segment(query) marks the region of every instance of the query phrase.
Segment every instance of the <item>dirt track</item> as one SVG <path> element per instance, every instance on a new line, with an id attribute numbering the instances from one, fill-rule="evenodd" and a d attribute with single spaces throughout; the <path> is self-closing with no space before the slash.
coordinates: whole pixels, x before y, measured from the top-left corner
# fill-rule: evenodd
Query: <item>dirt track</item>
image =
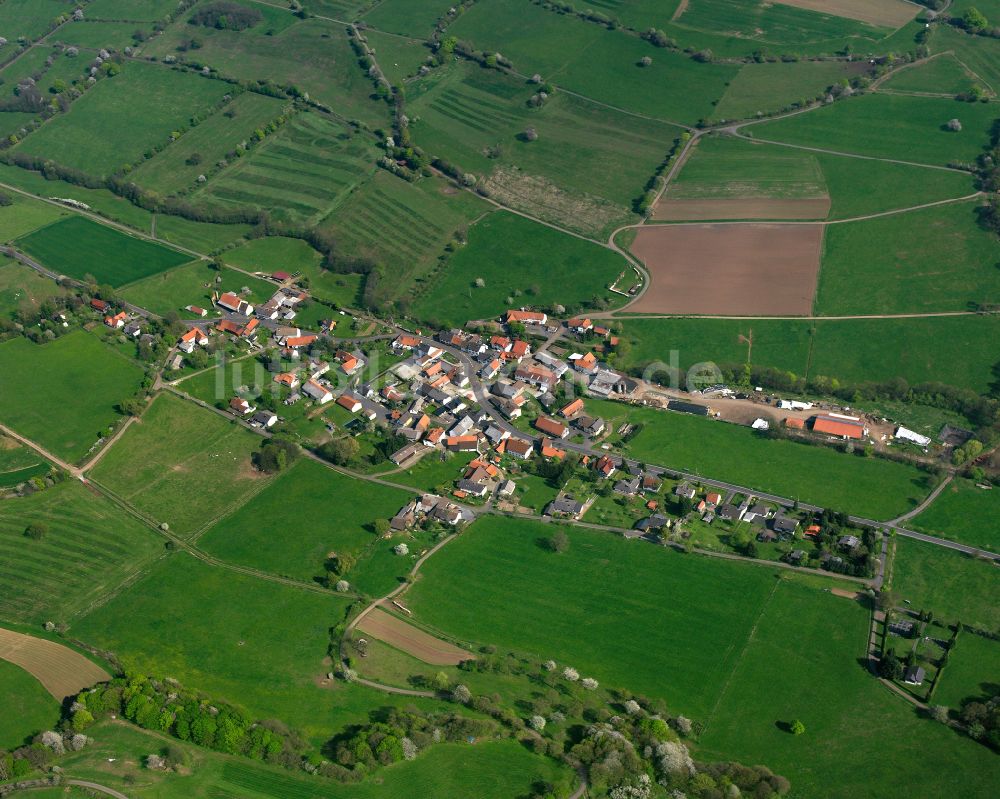
<path id="1" fill-rule="evenodd" d="M 389 644 L 427 663 L 434 665 L 456 665 L 463 661 L 475 658 L 472 654 L 435 637 L 378 608 L 372 608 L 357 625 L 357 629 Z"/>
<path id="2" fill-rule="evenodd" d="M 110 680 L 111 676 L 103 669 L 76 651 L 55 642 L 0 628 L 0 658 L 19 666 L 34 676 L 60 702 L 68 696 L 73 696 L 98 683 Z"/>
<path id="3" fill-rule="evenodd" d="M 662 198 L 654 208 L 653 219 L 664 221 L 761 220 L 825 220 L 829 213 L 831 203 L 829 198 L 785 199 L 744 199 L 740 198 L 726 199 L 678 199 Z"/>
<path id="4" fill-rule="evenodd" d="M 747 224 L 661 225 L 640 228 L 631 249 L 645 264 L 652 278 L 648 289 L 627 311 L 635 313 L 651 313 L 766 316 L 771 314 L 788 315 L 807 315 L 811 313 L 817 283 L 824 225 Z"/>

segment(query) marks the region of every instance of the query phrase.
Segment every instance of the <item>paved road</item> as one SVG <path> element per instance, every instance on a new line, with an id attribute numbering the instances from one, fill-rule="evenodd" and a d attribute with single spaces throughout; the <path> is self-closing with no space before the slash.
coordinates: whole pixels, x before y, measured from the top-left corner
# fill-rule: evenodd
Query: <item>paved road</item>
<path id="1" fill-rule="evenodd" d="M 73 779 L 68 779 L 63 782 L 68 785 L 76 786 L 108 795 L 117 799 L 130 799 L 126 795 L 114 789 L 93 782 Z"/>

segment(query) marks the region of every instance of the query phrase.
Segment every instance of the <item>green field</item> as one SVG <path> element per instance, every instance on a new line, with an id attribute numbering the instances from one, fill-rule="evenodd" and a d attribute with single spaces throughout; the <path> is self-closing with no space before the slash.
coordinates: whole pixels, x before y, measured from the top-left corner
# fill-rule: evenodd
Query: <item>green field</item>
<path id="1" fill-rule="evenodd" d="M 6 0 L 0 7 L 0 28 L 6 38 L 12 41 L 22 36 L 32 39 L 36 39 L 48 30 L 51 24 L 57 17 L 70 14 L 75 6 L 62 0 Z"/>
<path id="2" fill-rule="evenodd" d="M 402 472 L 394 472 L 386 478 L 393 482 L 410 486 L 420 491 L 433 492 L 446 488 L 451 489 L 454 483 L 462 474 L 466 466 L 473 458 L 472 453 L 440 453 L 432 451 L 423 456 L 417 464 Z"/>
<path id="3" fill-rule="evenodd" d="M 375 52 L 375 57 L 385 76 L 394 85 L 401 85 L 407 77 L 416 75 L 421 65 L 425 63 L 430 54 L 430 50 L 424 41 L 414 40 L 368 28 L 364 33 L 369 45 Z"/>
<path id="4" fill-rule="evenodd" d="M 953 161 L 971 162 L 983 151 L 990 139 L 990 129 L 996 115 L 991 105 L 959 103 L 951 99 L 867 94 L 784 119 L 743 128 L 743 132 L 757 139 L 777 141 L 825 150 L 943 166 Z M 962 131 L 949 131 L 945 126 L 952 117 L 960 120 Z"/>
<path id="5" fill-rule="evenodd" d="M 192 221 L 181 217 L 158 214 L 156 218 L 155 232 L 157 237 L 165 241 L 200 252 L 210 254 L 242 238 L 251 229 L 249 225 L 239 224 L 218 224 Z"/>
<path id="6" fill-rule="evenodd" d="M 168 523 L 171 531 L 185 537 L 207 528 L 217 519 L 241 506 L 248 498 L 268 484 L 269 479 L 251 466 L 250 457 L 259 440 L 257 436 L 209 411 L 168 393 L 156 399 L 139 424 L 130 428 L 92 471 L 91 477 L 159 523 Z"/>
<path id="7" fill-rule="evenodd" d="M 135 22 L 99 21 L 92 19 L 86 19 L 79 22 L 62 26 L 45 41 L 53 43 L 58 42 L 70 46 L 92 49 L 112 49 L 120 51 L 134 44 L 132 36 L 137 29 Z M 85 66 L 82 61 L 80 67 Z"/>
<path id="8" fill-rule="evenodd" d="M 299 20 L 285 9 L 255 3 L 254 7 L 267 16 L 267 21 L 241 32 L 200 27 L 194 32 L 184 19 L 177 21 L 145 46 L 145 54 L 160 57 L 174 55 L 216 68 L 222 75 L 243 80 L 268 80 L 280 86 L 293 85 L 344 118 L 357 119 L 374 128 L 389 123 L 388 104 L 372 101 L 373 83 L 358 65 L 342 24 L 320 19 Z M 195 52 L 183 53 L 178 49 L 195 34 L 201 45 Z"/>
<path id="9" fill-rule="evenodd" d="M 129 0 L 126 10 L 122 8 L 121 0 L 93 0 L 87 6 L 87 17 L 93 19 L 126 20 L 130 22 L 150 22 L 159 21 L 176 10 L 177 4 L 174 0 Z"/>
<path id="10" fill-rule="evenodd" d="M 451 258 L 443 275 L 436 283 L 430 285 L 411 311 L 420 318 L 438 320 L 443 326 L 464 324 L 469 319 L 488 319 L 499 315 L 510 306 L 525 303 L 547 307 L 558 303 L 567 306 L 590 305 L 593 298 L 615 299 L 607 290 L 623 269 L 631 269 L 620 255 L 597 245 L 577 239 L 519 216 L 505 212 L 496 212 L 470 228 L 468 243 Z M 486 282 L 481 289 L 474 284 L 480 277 Z"/>
<path id="11" fill-rule="evenodd" d="M 150 147 L 167 143 L 172 132 L 186 128 L 192 115 L 206 111 L 227 92 L 227 84 L 150 64 L 130 62 L 120 75 L 100 81 L 73 105 L 68 113 L 54 118 L 19 144 L 17 149 L 35 156 L 41 156 L 94 175 L 108 175 L 140 159 Z M 176 102 L 178 95 L 185 98 L 184 105 Z"/>
<path id="12" fill-rule="evenodd" d="M 912 467 L 880 459 L 844 454 L 831 448 L 763 437 L 748 427 L 648 408 L 633 408 L 617 403 L 591 401 L 591 410 L 606 419 L 610 428 L 626 420 L 643 424 L 645 428 L 628 443 L 628 454 L 640 460 L 732 483 L 873 519 L 892 518 L 916 505 L 931 489 L 930 477 Z"/>
<path id="13" fill-rule="evenodd" d="M 824 239 L 824 252 L 815 307 L 823 315 L 959 311 L 974 309 L 977 303 L 995 303 L 1000 300 L 1000 271 L 995 267 L 1000 255 L 1000 244 L 995 236 L 977 225 L 976 202 L 963 202 L 875 219 L 828 226 Z"/>
<path id="14" fill-rule="evenodd" d="M 46 621 L 66 622 L 115 590 L 128 575 L 146 564 L 162 551 L 162 542 L 153 532 L 103 498 L 76 482 L 67 482 L 33 495 L 0 502 L 0 581 L 5 587 L 0 597 L 0 618 L 6 621 L 38 625 Z M 23 531 L 29 523 L 47 524 L 48 532 L 40 541 L 26 538 Z"/>
<path id="15" fill-rule="evenodd" d="M 242 292 L 243 287 L 250 288 L 250 293 L 246 295 L 249 302 L 259 304 L 270 298 L 276 289 L 275 284 L 229 269 L 224 269 L 220 272 L 213 270 L 206 261 L 199 261 L 152 276 L 128 285 L 122 292 L 123 297 L 130 302 L 159 314 L 177 312 L 184 318 L 195 318 L 183 309 L 188 305 L 194 305 L 215 314 L 218 310 L 212 307 L 211 296 L 214 290 Z"/>
<path id="16" fill-rule="evenodd" d="M 609 31 L 571 16 L 554 14 L 538 6 L 494 0 L 481 0 L 457 19 L 448 29 L 450 34 L 470 42 L 478 49 L 503 53 L 520 73 L 530 75 L 536 72 L 556 84 L 612 106 L 665 120 L 690 124 L 712 115 L 713 103 L 724 95 L 727 82 L 735 77 L 739 68 L 726 64 L 700 64 L 685 55 L 654 47 L 646 42 L 618 31 Z M 648 67 L 639 66 L 639 60 L 648 55 L 653 61 Z"/>
<path id="17" fill-rule="evenodd" d="M 622 114 L 559 91 L 540 108 L 531 108 L 527 103 L 539 87 L 465 63 L 434 75 L 432 86 L 413 100 L 412 108 L 419 117 L 413 126 L 413 135 L 428 152 L 461 167 L 464 171 L 488 178 L 487 187 L 496 199 L 575 230 L 592 234 L 614 224 L 633 220 L 631 204 L 665 156 L 680 130 L 673 126 Z M 538 139 L 525 142 L 523 132 L 534 127 Z"/>
<path id="18" fill-rule="evenodd" d="M 44 300 L 64 294 L 64 290 L 52 281 L 33 270 L 3 255 L 0 259 L 0 317 L 8 319 L 19 310 L 29 313 L 35 313 Z"/>
<path id="19" fill-rule="evenodd" d="M 247 271 L 270 273 L 277 271 L 285 271 L 291 274 L 301 272 L 312 275 L 317 271 L 322 255 L 301 239 L 273 236 L 250 240 L 238 248 L 227 251 L 223 257 L 227 263 Z"/>
<path id="20" fill-rule="evenodd" d="M 42 476 L 48 473 L 51 467 L 42 457 L 32 450 L 13 439 L 0 435 L 0 488 L 15 486 L 37 475 Z"/>
<path id="21" fill-rule="evenodd" d="M 938 686 L 935 691 L 933 702 L 955 709 L 961 708 L 962 700 L 996 695 L 997 675 L 1000 671 L 1000 643 L 971 633 L 966 631 L 960 635 L 955 647 L 951 652 Z"/>
<path id="22" fill-rule="evenodd" d="M 795 796 L 907 796 L 925 791 L 937 795 L 954 777 L 920 754 L 924 743 L 965 764 L 963 790 L 967 795 L 988 796 L 999 772 L 993 756 L 941 727 L 917 718 L 909 707 L 883 690 L 861 665 L 869 617 L 862 606 L 826 592 L 827 583 L 803 575 L 779 580 L 774 570 L 657 549 L 603 533 L 571 529 L 569 552 L 556 556 L 537 545 L 551 528 L 531 522 L 488 518 L 439 553 L 423 567 L 423 576 L 406 595 L 415 618 L 461 638 L 553 659 L 626 691 L 665 699 L 672 713 L 685 713 L 708 725 L 695 752 L 695 758 L 765 763 L 791 780 Z M 883 759 L 899 766 L 889 770 L 873 762 L 861 742 L 870 736 L 878 740 Z M 808 735 L 792 737 L 777 725 L 803 718 Z M 864 733 L 857 731 L 857 708 L 865 707 Z"/>
<path id="23" fill-rule="evenodd" d="M 194 196 L 218 204 L 266 209 L 276 218 L 302 223 L 315 223 L 329 212 L 372 172 L 374 158 L 371 143 L 366 137 L 324 117 L 313 114 L 297 114 L 281 129 L 211 180 Z"/>
<path id="24" fill-rule="evenodd" d="M 471 193 L 459 191 L 442 180 L 424 180 L 417 184 L 410 184 L 379 169 L 373 179 L 362 186 L 320 224 L 320 229 L 332 234 L 343 251 L 371 259 L 381 267 L 379 296 L 395 299 L 409 294 L 417 284 L 427 279 L 425 274 L 457 230 L 489 210 L 488 206 Z M 391 218 L 392 224 L 386 224 L 386 218 Z"/>
<path id="25" fill-rule="evenodd" d="M 60 717 L 58 704 L 36 679 L 19 667 L 4 660 L 0 660 L 0 700 L 4 707 L 4 713 L 0 715 L 0 749 L 12 750 L 28 742 L 37 733 L 54 728 Z"/>
<path id="26" fill-rule="evenodd" d="M 285 111 L 285 101 L 250 92 L 244 92 L 223 108 L 186 133 L 162 152 L 143 164 L 132 173 L 137 183 L 167 195 L 194 187 L 199 176 L 211 170 L 241 143 L 250 139 L 256 129 L 262 128 Z M 189 163 L 196 159 L 198 163 Z"/>
<path id="27" fill-rule="evenodd" d="M 376 518 L 389 519 L 410 499 L 406 492 L 349 478 L 310 460 L 304 460 L 295 465 L 247 503 L 212 527 L 201 540 L 202 548 L 221 559 L 308 582 L 324 574 L 323 563 L 331 552 L 356 556 L 377 542 L 371 525 Z"/>
<path id="28" fill-rule="evenodd" d="M 997 59 L 995 41 L 988 37 L 971 36 L 946 24 L 942 24 L 934 27 L 931 39 L 932 49 L 937 52 L 951 50 L 960 61 L 978 77 L 977 82 L 995 93 L 1000 90 L 1000 64 Z M 1000 18 L 1000 8 L 989 16 L 995 25 Z M 985 13 L 990 14 L 980 1 L 977 6 Z"/>
<path id="29" fill-rule="evenodd" d="M 803 320 L 623 319 L 623 329 L 631 344 L 622 366 L 644 365 L 657 361 L 670 364 L 671 350 L 678 350 L 678 366 L 684 370 L 701 361 L 713 361 L 721 365 L 739 365 L 746 361 L 747 347 L 738 337 L 754 332 L 753 364 L 774 367 L 801 377 L 827 376 L 843 382 L 887 381 L 900 376 L 910 383 L 940 382 L 985 393 L 993 382 L 993 357 L 982 351 L 978 343 L 1000 335 L 1000 321 L 991 315 L 903 319 Z"/>
<path id="30" fill-rule="evenodd" d="M 189 773 L 140 771 L 145 755 L 163 745 L 159 737 L 128 724 L 105 722 L 93 727 L 94 742 L 81 752 L 68 755 L 63 761 L 71 776 L 113 787 L 139 799 L 218 799 L 237 796 L 248 799 L 374 799 L 388 795 L 401 799 L 464 799 L 509 799 L 513 792 L 527 797 L 533 782 L 540 780 L 555 783 L 571 780 L 571 774 L 554 760 L 534 755 L 516 741 L 478 742 L 474 745 L 443 743 L 422 751 L 416 760 L 379 769 L 377 776 L 358 784 L 344 784 L 230 756 L 174 741 L 184 750 L 199 778 L 193 782 Z M 65 793 L 69 788 L 62 787 L 50 794 L 38 789 L 31 794 L 46 799 L 83 799 L 85 794 Z M 370 696 L 371 701 L 387 704 L 390 697 Z"/>
<path id="31" fill-rule="evenodd" d="M 806 61 L 800 62 L 751 63 L 742 67 L 737 75 L 731 80 L 725 93 L 712 114 L 712 120 L 731 120 L 749 118 L 781 110 L 791 103 L 813 100 L 842 79 L 854 77 L 860 73 L 859 66 L 836 61 Z M 771 3 L 772 8 L 779 7 Z"/>
<path id="32" fill-rule="evenodd" d="M 191 256 L 150 241 L 137 238 L 109 226 L 98 223 L 77 214 L 17 239 L 16 245 L 53 271 L 80 280 L 90 274 L 98 283 L 119 286 L 152 275 L 158 274 L 191 260 Z"/>
<path id="33" fill-rule="evenodd" d="M 376 4 L 372 10 L 363 13 L 361 17 L 366 24 L 376 29 L 398 34 L 411 35 L 420 38 L 428 38 L 432 32 L 435 20 L 450 8 L 446 0 L 385 0 Z"/>
<path id="34" fill-rule="evenodd" d="M 910 523 L 916 529 L 940 537 L 992 551 L 1000 551 L 1000 534 L 992 523 L 1000 513 L 1000 491 L 980 489 L 973 481 L 958 478 L 949 485 L 929 507 Z"/>
<path id="35" fill-rule="evenodd" d="M 2 69 L 0 69 L 0 96 L 13 99 L 19 94 L 18 85 L 29 78 L 34 81 L 38 88 L 52 94 L 73 85 L 79 85 L 86 76 L 87 63 L 78 57 L 74 58 L 48 45 L 36 45 Z M 57 81 L 61 81 L 66 85 L 60 87 Z M 7 111 L 4 115 L 19 113 Z M 69 26 L 64 26 L 61 30 L 65 30 Z"/>
<path id="36" fill-rule="evenodd" d="M 923 64 L 904 69 L 893 75 L 882 85 L 884 89 L 895 92 L 934 93 L 954 95 L 967 91 L 974 85 L 981 82 L 956 58 L 950 54 L 943 54 Z"/>
<path id="37" fill-rule="evenodd" d="M 1000 606 L 996 592 L 997 567 L 990 562 L 978 559 L 934 545 L 897 536 L 892 587 L 900 601 L 909 600 L 913 608 L 932 611 L 939 621 L 953 622 L 957 621 L 995 631 L 1000 625 Z"/>
<path id="38" fill-rule="evenodd" d="M 70 214 L 67 210 L 51 204 L 31 199 L 22 195 L 13 193 L 9 195 L 12 201 L 10 205 L 0 207 L 0 240 L 7 242 L 14 240 Z"/>
<path id="39" fill-rule="evenodd" d="M 73 462 L 82 459 L 97 439 L 121 418 L 115 406 L 121 401 L 134 394 L 142 377 L 141 369 L 103 344 L 97 337 L 78 330 L 46 344 L 37 345 L 23 338 L 17 338 L 0 344 L 0 371 L 5 379 L 0 382 L 0 421 L 59 456 Z"/>

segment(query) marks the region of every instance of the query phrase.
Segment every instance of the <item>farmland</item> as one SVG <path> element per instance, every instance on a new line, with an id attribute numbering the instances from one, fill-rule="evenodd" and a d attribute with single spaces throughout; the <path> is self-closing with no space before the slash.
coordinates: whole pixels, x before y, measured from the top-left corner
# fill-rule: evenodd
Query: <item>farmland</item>
<path id="1" fill-rule="evenodd" d="M 0 6 L 0 28 L 8 39 L 13 40 L 21 36 L 31 39 L 36 39 L 47 31 L 57 17 L 67 14 L 73 8 L 60 0 L 8 0 Z"/>
<path id="2" fill-rule="evenodd" d="M 17 240 L 16 245 L 55 272 L 83 281 L 89 275 L 98 283 L 119 286 L 145 277 L 163 272 L 191 260 L 190 256 L 159 244 L 138 238 L 78 215 L 73 215 Z"/>
<path id="3" fill-rule="evenodd" d="M 953 623 L 957 621 L 989 630 L 995 630 L 1000 623 L 1000 606 L 996 601 L 996 567 L 990 562 L 914 540 L 897 538 L 892 587 L 901 601 L 909 601 L 914 608 L 932 611 L 939 621 Z"/>
<path id="4" fill-rule="evenodd" d="M 48 203 L 38 201 L 19 195 L 13 195 L 11 204 L 0 208 L 0 240 L 8 242 L 28 234 L 37 229 L 50 224 L 68 215 L 68 211 Z"/>
<path id="5" fill-rule="evenodd" d="M 84 457 L 96 440 L 121 419 L 116 405 L 136 391 L 142 376 L 141 369 L 114 352 L 93 335 L 79 330 L 40 346 L 20 337 L 0 344 L 0 370 L 6 378 L 0 383 L 0 421 L 62 458 L 75 461 Z M 20 388 L 30 381 L 32 388 L 30 392 Z M 38 397 L 45 397 L 45 403 L 38 402 Z"/>
<path id="6" fill-rule="evenodd" d="M 180 138 L 152 159 L 144 163 L 132 173 L 137 183 L 165 194 L 172 194 L 195 185 L 200 174 L 213 169 L 214 165 L 235 150 L 237 145 L 250 139 L 256 130 L 264 127 L 284 112 L 284 103 L 277 99 L 249 92 L 245 92 Z"/>
<path id="7" fill-rule="evenodd" d="M 746 359 L 746 343 L 738 338 L 754 332 L 753 364 L 774 367 L 806 378 L 821 375 L 847 382 L 885 381 L 900 377 L 912 384 L 938 381 L 984 393 L 993 381 L 991 356 L 980 351 L 976 343 L 1000 334 L 1000 321 L 992 317 L 962 316 L 912 319 L 822 320 L 814 322 L 787 320 L 655 319 L 624 320 L 624 331 L 631 341 L 626 364 L 643 365 L 657 361 L 669 364 L 671 350 L 678 350 L 678 365 L 682 370 L 702 361 L 713 361 L 723 365 L 743 364 Z"/>
<path id="8" fill-rule="evenodd" d="M 744 132 L 760 140 L 769 140 L 839 152 L 943 166 L 952 161 L 972 162 L 989 142 L 991 125 L 995 116 L 993 109 L 987 104 L 961 104 L 949 99 L 869 94 L 849 99 L 808 113 L 745 128 Z M 962 124 L 962 131 L 949 131 L 945 123 L 956 117 Z"/>
<path id="9" fill-rule="evenodd" d="M 324 574 L 323 564 L 332 553 L 356 557 L 377 541 L 371 524 L 378 518 L 389 520 L 410 498 L 406 492 L 373 484 L 367 485 L 337 473 L 313 461 L 303 459 L 243 506 L 211 528 L 201 540 L 201 546 L 207 551 L 228 562 L 238 563 L 308 582 Z M 289 517 L 288 507 L 295 507 L 295 513 Z M 353 580 L 353 574 L 347 573 L 347 580 Z"/>
<path id="10" fill-rule="evenodd" d="M 208 411 L 169 394 L 157 398 L 143 417 L 142 423 L 132 426 L 94 469 L 91 477 L 159 523 L 167 523 L 173 532 L 186 537 L 210 526 L 213 521 L 245 502 L 254 493 L 267 485 L 268 478 L 253 468 L 249 457 L 259 441 L 256 436 Z M 201 490 L 206 483 L 213 485 L 211 492 Z"/>
<path id="11" fill-rule="evenodd" d="M 972 480 L 958 479 L 948 486 L 928 508 L 913 520 L 912 524 L 914 528 L 934 535 L 992 551 L 1000 551 L 1000 533 L 985 520 L 996 518 L 1000 510 L 1000 492 L 979 488 Z"/>
<path id="12" fill-rule="evenodd" d="M 892 76 L 884 85 L 885 89 L 893 92 L 916 93 L 936 93 L 952 96 L 967 91 L 978 82 L 975 74 L 970 72 L 957 58 L 950 54 L 943 54 L 923 64 L 903 70 Z"/>
<path id="13" fill-rule="evenodd" d="M 126 20 L 130 22 L 152 22 L 161 20 L 176 9 L 176 4 L 171 0 L 129 0 Z M 87 7 L 87 17 L 94 19 L 122 19 L 122 10 L 119 0 L 93 0 Z"/>
<path id="14" fill-rule="evenodd" d="M 442 277 L 428 287 L 411 311 L 420 318 L 440 320 L 445 325 L 463 324 L 468 319 L 484 319 L 496 316 L 513 303 L 509 300 L 525 293 L 533 305 L 547 306 L 558 303 L 573 307 L 591 305 L 594 297 L 611 303 L 613 296 L 606 291 L 622 270 L 631 268 L 619 255 L 592 243 L 573 238 L 510 213 L 497 211 L 470 228 L 468 243 L 451 258 Z M 481 288 L 476 281 L 481 280 L 485 283 Z"/>
<path id="15" fill-rule="evenodd" d="M 4 697 L 5 711 L 0 718 L 0 748 L 13 749 L 23 744 L 40 731 L 53 727 L 59 716 L 59 708 L 57 704 L 36 679 L 19 667 L 4 660 L 0 660 L 0 696 Z"/>
<path id="16" fill-rule="evenodd" d="M 426 37 L 432 32 L 435 20 L 447 9 L 447 4 L 425 0 L 386 0 L 377 4 L 372 10 L 365 12 L 362 16 L 363 21 L 374 28 L 398 34 Z"/>
<path id="17" fill-rule="evenodd" d="M 211 180 L 195 196 L 208 201 L 241 207 L 266 208 L 279 218 L 301 223 L 316 223 L 373 171 L 373 149 L 366 137 L 323 117 L 311 114 L 297 114 L 282 129 L 257 146 L 249 156 L 238 160 Z"/>
<path id="18" fill-rule="evenodd" d="M 153 146 L 166 144 L 172 132 L 187 128 L 190 116 L 206 111 L 226 94 L 228 84 L 157 66 L 135 62 L 128 64 L 119 75 L 99 81 L 74 104 L 69 112 L 54 119 L 24 139 L 17 149 L 28 154 L 46 158 L 93 175 L 107 175 L 139 160 Z M 173 101 L 179 94 L 185 97 L 185 106 Z M 121 120 L 122 124 L 108 124 L 110 120 Z"/>
<path id="19" fill-rule="evenodd" d="M 0 573 L 5 589 L 0 598 L 0 619 L 27 624 L 40 624 L 46 621 L 66 622 L 116 588 L 127 575 L 142 567 L 162 551 L 162 544 L 154 533 L 104 499 L 93 494 L 80 484 L 68 482 L 30 496 L 0 503 Z M 23 534 L 28 523 L 45 524 L 49 531 L 41 540 L 27 539 Z M 67 558 L 73 558 L 74 568 L 66 569 Z"/>
<path id="20" fill-rule="evenodd" d="M 424 566 L 424 577 L 407 594 L 416 618 L 459 637 L 550 657 L 629 691 L 664 697 L 673 712 L 684 712 L 707 724 L 695 754 L 710 759 L 740 758 L 743 762 L 769 761 L 804 795 L 850 796 L 873 789 L 888 797 L 944 785 L 948 777 L 907 748 L 914 739 L 947 749 L 949 756 L 978 769 L 968 790 L 983 794 L 997 770 L 991 756 L 940 726 L 932 726 L 882 690 L 856 662 L 863 652 L 869 616 L 863 607 L 823 590 L 825 584 L 800 577 L 780 579 L 772 570 L 683 555 L 585 530 L 571 530 L 569 550 L 560 556 L 546 551 L 535 542 L 547 529 L 531 522 L 488 520 L 446 548 Z M 835 731 L 852 728 L 855 707 L 869 707 L 870 722 L 893 762 L 906 762 L 906 768 L 889 775 L 871 765 L 866 753 Z M 797 717 L 831 743 L 820 752 L 784 732 L 779 725 Z M 760 690 L 774 675 L 774 662 L 794 664 L 782 677 L 780 691 Z"/>
<path id="21" fill-rule="evenodd" d="M 894 313 L 971 310 L 979 303 L 993 303 L 1000 300 L 1000 275 L 995 265 L 1000 254 L 1000 246 L 995 237 L 977 225 L 975 202 L 963 202 L 913 212 L 828 227 L 816 306 L 821 315 Z"/>

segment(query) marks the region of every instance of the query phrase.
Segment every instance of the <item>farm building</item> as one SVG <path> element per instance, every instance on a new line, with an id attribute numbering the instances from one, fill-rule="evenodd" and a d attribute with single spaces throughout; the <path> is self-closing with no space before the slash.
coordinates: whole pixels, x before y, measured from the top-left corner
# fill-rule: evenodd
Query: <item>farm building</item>
<path id="1" fill-rule="evenodd" d="M 813 431 L 846 439 L 863 439 L 868 433 L 867 428 L 861 420 L 856 418 L 836 415 L 826 415 L 813 417 L 812 427 Z"/>

